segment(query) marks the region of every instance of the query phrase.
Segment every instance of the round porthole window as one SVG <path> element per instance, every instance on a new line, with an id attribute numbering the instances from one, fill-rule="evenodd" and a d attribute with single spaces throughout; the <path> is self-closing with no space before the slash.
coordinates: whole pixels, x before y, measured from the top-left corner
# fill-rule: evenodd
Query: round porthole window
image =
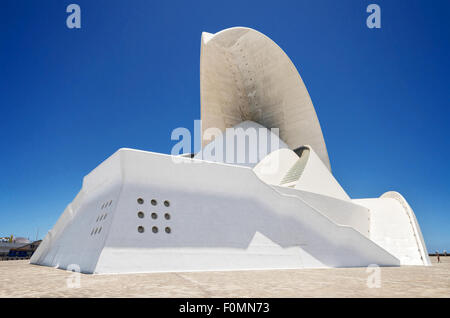
<path id="1" fill-rule="evenodd" d="M 139 226 L 137 229 L 139 233 L 144 233 L 144 227 L 143 226 Z"/>
<path id="2" fill-rule="evenodd" d="M 158 233 L 158 228 L 155 226 L 152 227 L 152 232 L 154 233 Z"/>
<path id="3" fill-rule="evenodd" d="M 165 217 L 166 220 L 170 220 L 171 217 L 169 213 L 165 213 L 164 217 Z"/>
<path id="4" fill-rule="evenodd" d="M 158 214 L 153 212 L 151 215 L 152 219 L 157 219 L 158 216 L 156 215 Z"/>
<path id="5" fill-rule="evenodd" d="M 144 213 L 141 211 L 139 211 L 137 215 L 138 217 L 142 219 L 143 217 L 144 219 Z"/>
<path id="6" fill-rule="evenodd" d="M 170 202 L 166 200 L 165 199 L 164 204 L 167 208 L 168 207 L 170 206 Z"/>
<path id="7" fill-rule="evenodd" d="M 137 200 L 138 204 L 143 204 L 144 202 L 145 201 L 141 198 L 138 198 Z"/>
<path id="8" fill-rule="evenodd" d="M 165 231 L 167 234 L 171 233 L 171 228 L 170 227 L 166 227 L 165 230 Z"/>
<path id="9" fill-rule="evenodd" d="M 152 199 L 151 202 L 152 205 L 155 206 L 157 205 L 157 201 L 154 199 Z"/>

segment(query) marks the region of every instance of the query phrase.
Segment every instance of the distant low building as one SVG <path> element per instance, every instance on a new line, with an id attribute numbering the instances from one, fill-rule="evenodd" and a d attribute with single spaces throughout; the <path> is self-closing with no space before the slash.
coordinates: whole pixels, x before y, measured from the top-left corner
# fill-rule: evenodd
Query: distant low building
<path id="1" fill-rule="evenodd" d="M 6 242 L 0 242 L 0 257 L 2 257 L 7 256 L 7 255 L 12 248 L 17 248 L 26 245 L 27 243 Z"/>
<path id="2" fill-rule="evenodd" d="M 32 242 L 26 239 L 24 241 L 23 238 L 19 238 L 11 243 L 0 242 L 0 260 L 10 260 L 27 259 L 31 258 L 31 257 L 41 242 L 41 240 L 36 241 Z"/>
<path id="3" fill-rule="evenodd" d="M 11 249 L 8 254 L 8 257 L 13 257 L 29 259 L 33 254 L 38 247 L 41 242 L 41 240 L 33 242 L 32 242 L 23 246 L 16 248 Z"/>

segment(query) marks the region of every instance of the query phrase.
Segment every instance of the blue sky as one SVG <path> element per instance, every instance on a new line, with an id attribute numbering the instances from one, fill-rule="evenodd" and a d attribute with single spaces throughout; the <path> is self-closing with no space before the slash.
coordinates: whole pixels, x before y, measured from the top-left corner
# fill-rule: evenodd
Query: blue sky
<path id="1" fill-rule="evenodd" d="M 120 147 L 127 147 L 169 153 L 174 143 L 169 136 L 175 127 L 193 128 L 194 119 L 200 119 L 199 76 L 200 38 L 202 30 L 214 33 L 231 26 L 248 26 L 261 31 L 280 45 L 296 65 L 309 91 L 322 127 L 334 175 L 353 198 L 377 197 L 388 190 L 396 190 L 403 194 L 414 210 L 421 226 L 429 251 L 450 249 L 450 152 L 449 67 L 450 43 L 449 1 L 359 1 L 355 0 L 275 1 L 112 1 L 51 0 L 35 1 L 2 0 L 0 4 L 0 170 L 0 236 L 12 234 L 34 238 L 38 228 L 42 238 L 80 189 L 83 177 Z M 77 2 L 82 9 L 80 30 L 66 28 L 66 5 Z M 365 22 L 368 15 L 365 9 L 372 2 L 381 6 L 382 29 L 367 29 Z"/>

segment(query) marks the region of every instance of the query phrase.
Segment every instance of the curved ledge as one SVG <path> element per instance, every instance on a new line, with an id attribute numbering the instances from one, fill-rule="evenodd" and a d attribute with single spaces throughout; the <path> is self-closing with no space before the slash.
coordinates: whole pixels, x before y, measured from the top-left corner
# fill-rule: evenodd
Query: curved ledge
<path id="1" fill-rule="evenodd" d="M 402 206 L 409 219 L 412 229 L 414 233 L 414 237 L 417 244 L 417 247 L 421 255 L 421 258 L 424 266 L 430 266 L 431 262 L 429 258 L 426 246 L 421 231 L 414 213 L 412 209 L 403 196 L 399 192 L 393 191 L 389 191 L 380 196 L 380 198 L 390 198 L 394 199 L 399 202 Z"/>

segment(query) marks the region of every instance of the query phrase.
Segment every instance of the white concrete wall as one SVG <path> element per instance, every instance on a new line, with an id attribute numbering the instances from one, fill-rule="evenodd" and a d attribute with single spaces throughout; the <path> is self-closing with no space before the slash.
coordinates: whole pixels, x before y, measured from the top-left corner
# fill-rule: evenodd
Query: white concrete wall
<path id="1" fill-rule="evenodd" d="M 310 150 L 309 159 L 295 187 L 296 189 L 316 193 L 321 194 L 343 200 L 350 200 L 350 198 L 333 176 L 317 155 L 311 146 L 307 146 Z"/>
<path id="2" fill-rule="evenodd" d="M 188 158 L 185 164 L 174 164 L 169 156 L 123 149 L 124 186 L 117 210 L 122 212 L 114 214 L 114 221 L 96 270 L 101 273 L 124 272 L 253 269 L 352 266 L 364 266 L 376 261 L 385 265 L 397 265 L 398 261 L 352 228 L 337 225 L 314 209 L 297 198 L 277 191 L 259 180 L 251 169 L 222 164 L 204 162 L 195 164 Z M 146 216 L 143 220 L 136 217 L 138 210 L 143 210 Z M 171 220 L 165 220 L 162 215 L 168 210 L 171 214 Z M 137 204 L 137 197 L 145 198 L 144 206 Z M 145 233 L 138 233 L 136 228 L 141 225 L 145 227 Z M 151 227 L 156 225 L 160 229 L 157 234 L 151 232 Z M 170 200 L 170 207 L 166 208 L 161 204 L 165 200 Z M 158 219 L 154 220 L 149 217 L 152 212 L 158 213 Z M 172 231 L 169 235 L 162 230 L 169 225 Z M 155 207 L 150 204 L 152 198 L 159 202 Z"/>
<path id="3" fill-rule="evenodd" d="M 296 163 L 299 158 L 296 153 L 289 149 L 280 149 L 275 151 L 274 151 L 261 160 L 253 169 L 256 175 L 264 182 L 271 185 L 279 185 L 290 168 Z"/>
<path id="4" fill-rule="evenodd" d="M 125 149 L 121 149 L 86 178 L 83 189 L 83 201 L 76 210 L 75 216 L 58 236 L 33 263 L 65 268 L 70 264 L 80 264 L 83 272 L 107 273 L 214 270 L 364 266 L 373 263 L 384 265 L 399 265 L 397 259 L 351 227 L 338 225 L 296 196 L 283 193 L 264 183 L 249 168 L 210 162 L 192 163 L 197 160 L 182 158 L 184 163 L 174 163 L 171 156 Z M 103 229 L 99 235 L 90 236 L 91 228 L 100 226 L 95 217 L 105 212 L 101 209 L 102 202 L 113 200 L 106 220 L 102 223 Z M 137 217 L 139 210 L 146 214 L 143 220 Z M 145 232 L 140 234 L 137 230 L 138 226 L 144 226 Z M 170 221 L 163 218 L 166 212 L 171 213 Z M 158 214 L 157 220 L 151 218 L 152 211 Z M 155 234 L 151 229 L 156 225 L 160 231 Z M 172 232 L 168 235 L 163 229 L 168 226 Z M 170 201 L 170 208 L 163 205 L 164 200 Z M 144 204 L 138 204 L 137 198 L 144 198 Z M 156 207 L 151 204 L 152 198 L 158 201 Z"/>
<path id="5" fill-rule="evenodd" d="M 370 209 L 370 239 L 398 258 L 402 265 L 431 265 L 425 245 L 413 212 L 407 210 L 400 200 L 399 194 L 393 196 L 389 195 L 378 198 L 353 200 L 353 202 L 358 203 Z"/>
<path id="6" fill-rule="evenodd" d="M 275 187 L 276 190 L 289 195 L 294 195 L 307 204 L 314 208 L 323 215 L 327 217 L 335 223 L 339 225 L 343 225 L 352 227 L 366 237 L 370 238 L 370 218 L 369 209 L 363 206 L 347 200 L 336 199 L 332 197 L 310 192 L 284 187 Z"/>
<path id="7" fill-rule="evenodd" d="M 109 158 L 84 178 L 82 189 L 73 202 L 69 204 L 55 225 L 46 236 L 30 260 L 31 263 L 62 268 L 66 268 L 70 265 L 75 264 L 81 268 L 82 272 L 89 273 L 94 272 L 109 229 L 120 192 L 122 176 L 120 152 L 117 152 Z M 91 233 L 97 229 L 97 233 L 91 235 Z"/>

